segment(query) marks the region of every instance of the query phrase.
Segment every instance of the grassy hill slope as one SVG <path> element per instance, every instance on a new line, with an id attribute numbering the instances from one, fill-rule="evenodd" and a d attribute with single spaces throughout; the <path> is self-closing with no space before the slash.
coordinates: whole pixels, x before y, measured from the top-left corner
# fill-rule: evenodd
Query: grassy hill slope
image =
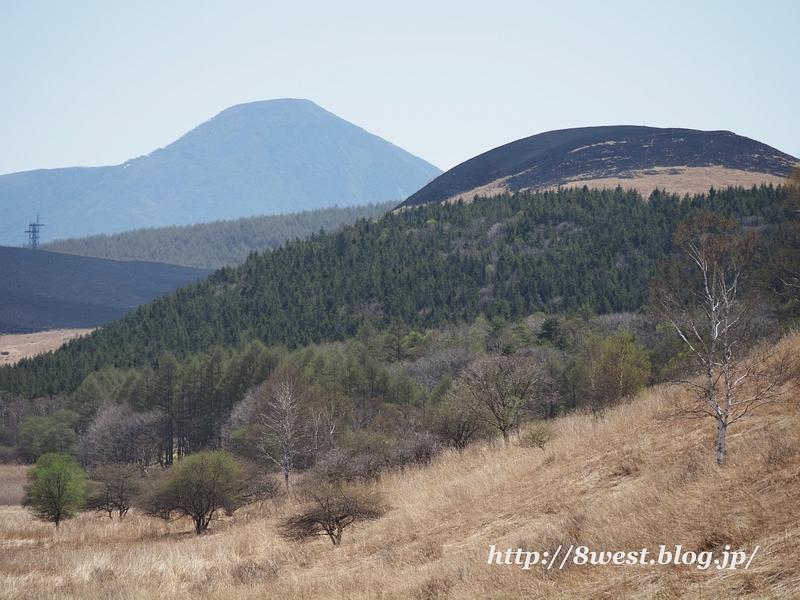
<path id="1" fill-rule="evenodd" d="M 238 511 L 232 518 L 213 524 L 209 535 L 196 536 L 189 520 L 165 524 L 134 513 L 118 524 L 86 514 L 59 527 L 35 522 L 18 507 L 1 508 L 0 535 L 4 541 L 4 559 L 0 564 L 0 596 L 11 598 L 174 598 L 468 598 L 792 598 L 800 595 L 800 530 L 795 499 L 800 489 L 800 450 L 795 433 L 800 424 L 797 382 L 786 388 L 785 403 L 767 406 L 739 423 L 730 434 L 730 465 L 720 469 L 714 459 L 714 420 L 682 420 L 668 417 L 681 388 L 660 387 L 603 415 L 572 415 L 555 421 L 557 437 L 542 450 L 498 443 L 442 453 L 431 465 L 385 475 L 378 485 L 393 507 L 385 518 L 346 530 L 341 548 L 334 548 L 325 538 L 299 545 L 278 536 L 275 523 L 294 506 L 282 499 Z M 550 569 L 540 563 L 526 571 L 519 565 L 487 564 L 491 545 L 503 551 L 550 552 L 583 546 L 593 551 L 649 552 L 644 564 L 556 564 Z M 712 552 L 711 559 L 723 560 L 724 552 L 745 552 L 752 564 L 733 570 L 658 563 L 661 544 L 669 552 Z M 800 354 L 800 336 L 783 341 Z"/>

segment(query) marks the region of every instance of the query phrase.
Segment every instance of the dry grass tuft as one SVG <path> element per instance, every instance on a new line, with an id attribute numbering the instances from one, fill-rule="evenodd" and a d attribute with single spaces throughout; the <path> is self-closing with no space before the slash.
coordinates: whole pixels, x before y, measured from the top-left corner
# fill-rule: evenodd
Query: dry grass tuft
<path id="1" fill-rule="evenodd" d="M 766 406 L 731 428 L 729 466 L 719 469 L 714 455 L 715 427 L 714 421 L 665 419 L 681 389 L 659 388 L 599 418 L 574 414 L 553 423 L 553 436 L 544 449 L 523 447 L 518 441 L 474 446 L 462 452 L 445 452 L 429 466 L 384 476 L 379 486 L 394 508 L 385 518 L 349 528 L 339 549 L 323 539 L 301 544 L 285 541 L 276 532 L 276 522 L 293 508 L 289 503 L 269 501 L 214 524 L 207 535 L 195 536 L 191 522 L 162 523 L 134 513 L 120 522 L 85 514 L 55 529 L 34 521 L 19 507 L 0 508 L 0 596 L 10 598 L 420 598 L 661 598 L 684 597 L 745 598 L 788 598 L 800 596 L 800 514 L 796 500 L 800 485 L 800 412 L 797 387 L 788 391 L 784 403 Z M 567 562 L 563 569 L 486 563 L 490 547 L 552 554 L 559 546 L 584 545 L 595 551 L 638 551 L 647 547 L 656 559 L 661 545 L 672 552 L 679 543 L 684 552 L 752 551 L 760 547 L 749 568 L 700 570 L 687 564 L 579 565 Z M 800 356 L 800 336 L 788 341 Z"/>

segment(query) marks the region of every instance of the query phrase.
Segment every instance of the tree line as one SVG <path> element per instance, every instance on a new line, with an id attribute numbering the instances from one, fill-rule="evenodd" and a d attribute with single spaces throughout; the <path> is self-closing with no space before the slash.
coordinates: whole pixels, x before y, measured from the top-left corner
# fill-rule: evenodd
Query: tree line
<path id="1" fill-rule="evenodd" d="M 233 220 L 223 220 L 195 225 L 148 228 L 108 235 L 103 234 L 79 238 L 64 239 L 42 244 L 41 248 L 51 251 L 121 261 L 151 261 L 207 269 L 215 269 L 241 264 L 252 251 L 264 252 L 295 239 L 304 239 L 320 230 L 333 231 L 343 225 L 349 225 L 362 218 L 376 219 L 396 206 L 396 201 L 347 207 L 334 207 L 288 214 L 256 216 Z"/>
<path id="2" fill-rule="evenodd" d="M 180 362 L 166 353 L 155 370 L 145 367 L 124 372 L 110 369 L 89 376 L 76 392 L 65 398 L 52 398 L 23 420 L 16 432 L 19 456 L 36 465 L 30 474 L 24 503 L 40 518 L 57 524 L 87 508 L 121 519 L 132 507 L 159 518 L 190 517 L 198 534 L 204 532 L 220 512 L 232 512 L 245 503 L 282 493 L 292 493 L 299 508 L 280 523 L 281 532 L 292 540 L 324 535 L 338 546 L 345 528 L 359 520 L 381 517 L 388 506 L 374 486 L 385 470 L 427 463 L 446 446 L 461 449 L 474 442 L 497 437 L 507 441 L 512 433 L 531 425 L 528 438 L 543 448 L 548 434 L 540 428 L 543 420 L 569 410 L 571 402 L 597 411 L 641 390 L 650 378 L 648 351 L 634 335 L 644 321 L 632 315 L 608 321 L 585 312 L 566 319 L 538 315 L 517 323 L 479 318 L 472 325 L 417 332 L 398 318 L 383 332 L 366 323 L 348 342 L 286 350 L 252 342 L 229 354 L 219 349 Z M 207 399 L 199 411 L 191 410 L 198 397 Z"/>
<path id="3" fill-rule="evenodd" d="M 8 455 L 33 464 L 43 453 L 64 452 L 80 456 L 83 463 L 121 462 L 138 465 L 144 470 L 151 465 L 167 466 L 200 449 L 223 447 L 239 448 L 247 456 L 263 455 L 285 474 L 292 469 L 252 435 L 284 426 L 274 423 L 275 411 L 257 408 L 272 396 L 288 404 L 281 409 L 284 414 L 297 408 L 295 398 L 303 408 L 303 421 L 313 421 L 315 429 L 300 436 L 311 440 L 312 453 L 288 459 L 290 463 L 309 465 L 349 435 L 354 445 L 378 414 L 387 431 L 403 434 L 397 440 L 380 442 L 386 447 L 415 440 L 421 423 L 434 424 L 436 411 L 453 409 L 464 412 L 470 401 L 452 390 L 478 390 L 481 381 L 525 373 L 528 386 L 507 393 L 523 403 L 516 412 L 547 418 L 581 406 L 597 411 L 638 390 L 652 378 L 651 364 L 665 350 L 664 334 L 651 334 L 652 324 L 645 316 L 596 317 L 588 308 L 568 318 L 538 314 L 516 322 L 480 317 L 472 323 L 435 330 L 414 330 L 398 317 L 383 331 L 367 323 L 348 341 L 288 350 L 285 346 L 268 347 L 254 340 L 229 351 L 218 347 L 178 360 L 166 350 L 154 370 L 149 365 L 125 370 L 109 367 L 90 373 L 74 392 L 28 400 L 21 396 L 2 395 L 2 441 Z M 462 444 L 449 438 L 444 429 L 433 432 L 439 444 Z M 509 424 L 495 428 L 505 436 L 521 422 L 514 416 Z M 480 418 L 484 435 L 491 420 Z M 480 413 L 475 396 L 470 411 Z M 447 395 L 447 409 L 438 406 Z M 411 446 L 402 452 L 419 452 Z"/>

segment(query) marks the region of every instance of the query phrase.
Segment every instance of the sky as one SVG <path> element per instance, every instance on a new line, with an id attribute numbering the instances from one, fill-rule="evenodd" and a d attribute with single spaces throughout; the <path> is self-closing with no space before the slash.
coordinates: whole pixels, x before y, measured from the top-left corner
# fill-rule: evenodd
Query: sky
<path id="1" fill-rule="evenodd" d="M 415 0 L 169 1 L 0 0 L 0 174 L 44 168 L 115 165 L 165 146 L 231 105 L 280 98 L 304 98 L 445 170 L 494 147 L 541 132 L 572 127 L 625 124 L 734 131 L 800 158 L 800 3 L 795 0 L 657 1 Z"/>

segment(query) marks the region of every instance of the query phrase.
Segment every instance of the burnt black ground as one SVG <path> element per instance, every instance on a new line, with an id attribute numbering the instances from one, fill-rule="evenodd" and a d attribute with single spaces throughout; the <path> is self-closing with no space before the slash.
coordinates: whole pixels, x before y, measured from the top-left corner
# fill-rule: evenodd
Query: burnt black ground
<path id="1" fill-rule="evenodd" d="M 207 275 L 211 271 L 152 262 L 121 262 L 27 249 L 0 246 L 0 333 L 24 333 L 67 328 L 90 328 L 105 324 L 126 314 L 136 307 Z"/>
<path id="2" fill-rule="evenodd" d="M 399 206 L 410 206 L 445 200 L 508 176 L 506 184 L 511 191 L 543 189 L 563 185 L 573 179 L 599 179 L 611 177 L 627 177 L 628 172 L 667 167 L 705 167 L 716 166 L 786 177 L 798 159 L 759 142 L 727 131 L 703 131 L 688 129 L 635 126 L 603 126 L 551 131 L 515 141 L 489 151 L 464 162 L 441 175 L 407 199 Z"/>

